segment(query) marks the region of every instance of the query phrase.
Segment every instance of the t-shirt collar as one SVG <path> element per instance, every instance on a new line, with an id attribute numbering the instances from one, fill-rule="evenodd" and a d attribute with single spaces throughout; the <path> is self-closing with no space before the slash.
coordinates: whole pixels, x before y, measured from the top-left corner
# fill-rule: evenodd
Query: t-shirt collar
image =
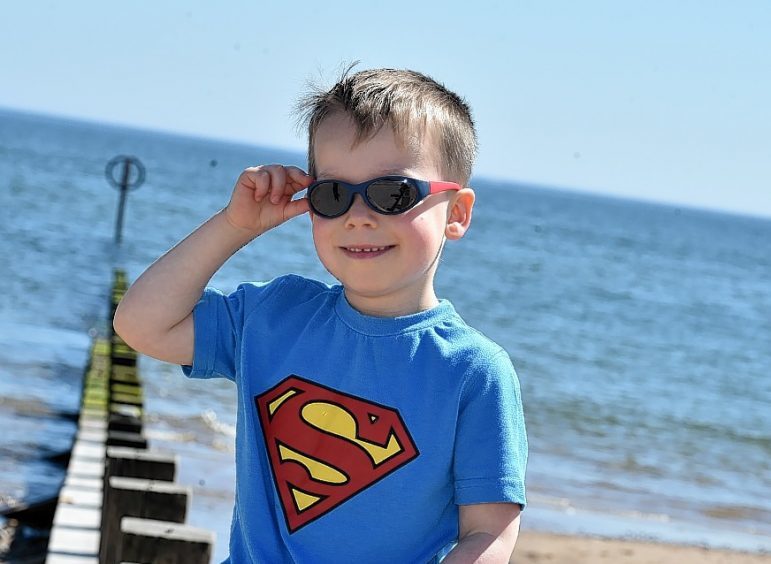
<path id="1" fill-rule="evenodd" d="M 447 300 L 441 299 L 437 305 L 429 309 L 412 314 L 396 317 L 380 317 L 363 314 L 350 305 L 341 286 L 337 286 L 338 294 L 335 306 L 335 310 L 345 324 L 358 332 L 372 336 L 384 336 L 398 334 L 416 330 L 435 325 L 444 319 L 456 313 L 452 304 Z"/>

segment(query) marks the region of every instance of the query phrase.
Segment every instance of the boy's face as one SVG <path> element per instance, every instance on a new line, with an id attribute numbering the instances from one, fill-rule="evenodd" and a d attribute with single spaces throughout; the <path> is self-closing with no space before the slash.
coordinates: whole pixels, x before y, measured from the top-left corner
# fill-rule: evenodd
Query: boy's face
<path id="1" fill-rule="evenodd" d="M 437 302 L 433 287 L 433 280 L 448 221 L 448 204 L 458 196 L 455 192 L 445 192 L 427 197 L 402 215 L 382 215 L 370 209 L 357 194 L 350 209 L 340 217 L 329 219 L 311 214 L 314 243 L 319 257 L 328 271 L 343 284 L 348 301 L 358 310 L 371 315 L 389 316 L 404 315 L 433 307 Z M 314 152 L 317 179 L 333 179 L 356 183 L 391 174 L 427 180 L 442 180 L 438 164 L 432 156 L 437 153 L 427 137 L 418 149 L 401 146 L 388 123 L 373 137 L 354 145 L 356 129 L 346 114 L 336 113 L 323 120 L 316 133 Z M 371 253 L 360 249 L 379 249 Z"/>

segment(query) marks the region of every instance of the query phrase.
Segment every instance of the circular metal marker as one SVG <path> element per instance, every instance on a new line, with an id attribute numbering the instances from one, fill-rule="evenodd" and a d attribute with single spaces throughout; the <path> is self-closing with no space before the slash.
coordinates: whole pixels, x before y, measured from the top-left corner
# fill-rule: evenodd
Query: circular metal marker
<path id="1" fill-rule="evenodd" d="M 143 184 L 146 174 L 145 167 L 138 158 L 131 156 L 123 155 L 119 155 L 110 160 L 106 165 L 105 174 L 108 181 L 114 187 L 124 190 L 132 190 L 136 189 Z"/>

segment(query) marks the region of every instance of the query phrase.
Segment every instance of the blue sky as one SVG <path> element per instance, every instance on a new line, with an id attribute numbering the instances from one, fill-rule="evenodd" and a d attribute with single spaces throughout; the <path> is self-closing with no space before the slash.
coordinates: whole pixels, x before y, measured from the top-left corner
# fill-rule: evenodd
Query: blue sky
<path id="1" fill-rule="evenodd" d="M 220 1 L 115 2 L 75 0 L 65 2 L 30 0 L 4 3 L 0 15 L 0 106 L 300 150 L 305 141 L 296 131 L 290 109 L 309 78 L 333 79 L 342 63 L 360 59 L 360 68 L 385 66 L 417 69 L 437 79 L 467 98 L 473 109 L 481 142 L 476 175 L 771 217 L 771 3 L 767 1 L 508 1 L 274 2 Z"/>

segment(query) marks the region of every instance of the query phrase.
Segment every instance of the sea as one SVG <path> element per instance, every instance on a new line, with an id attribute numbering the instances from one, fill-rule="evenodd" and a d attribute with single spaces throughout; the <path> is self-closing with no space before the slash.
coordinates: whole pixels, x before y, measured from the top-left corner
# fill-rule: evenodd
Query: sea
<path id="1" fill-rule="evenodd" d="M 464 239 L 446 246 L 436 283 L 437 294 L 452 301 L 461 316 L 508 350 L 520 378 L 530 449 L 527 479 L 529 503 L 522 516 L 522 529 L 645 539 L 756 551 L 771 551 L 771 262 L 771 219 L 599 196 L 518 182 L 474 177 L 477 200 L 472 227 Z M 0 110 L 0 491 L 0 507 L 56 496 L 65 472 L 53 456 L 71 446 L 83 374 L 92 338 L 108 329 L 108 293 L 114 268 L 124 268 L 132 281 L 168 249 L 227 203 L 235 180 L 245 167 L 264 163 L 305 164 L 299 152 Z M 188 523 L 216 532 L 215 562 L 227 556 L 234 487 L 235 388 L 229 381 L 188 381 L 178 367 L 141 356 L 139 364 L 146 392 L 146 432 L 151 448 L 180 454 L 178 481 L 193 488 Z M 237 252 L 209 283 L 227 292 L 245 280 L 267 280 L 289 272 L 334 282 L 315 256 L 308 217 L 298 217 Z M 105 179 L 106 164 L 117 155 L 134 155 L 146 168 L 145 183 L 127 194 L 121 244 L 114 242 L 119 192 Z"/>

